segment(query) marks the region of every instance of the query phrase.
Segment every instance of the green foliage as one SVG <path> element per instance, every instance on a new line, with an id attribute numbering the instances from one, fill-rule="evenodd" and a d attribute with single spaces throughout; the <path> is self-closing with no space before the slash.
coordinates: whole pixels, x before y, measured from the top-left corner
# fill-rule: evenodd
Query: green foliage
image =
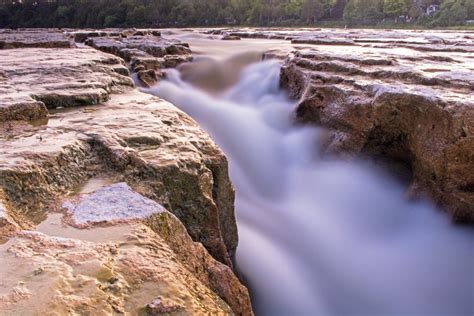
<path id="1" fill-rule="evenodd" d="M 350 0 L 345 8 L 343 16 L 345 22 L 350 25 L 368 25 L 375 24 L 383 18 L 383 0 Z"/>
<path id="2" fill-rule="evenodd" d="M 442 2 L 440 11 L 436 14 L 435 19 L 432 23 L 432 25 L 437 26 L 442 26 L 444 27 L 452 25 L 458 25 L 462 24 L 467 20 L 468 16 L 467 3 L 473 0 L 444 0 Z"/>
<path id="3" fill-rule="evenodd" d="M 405 15 L 408 11 L 408 5 L 405 0 L 384 0 L 383 5 L 383 13 L 390 17 L 397 17 L 403 15 Z"/>
<path id="4" fill-rule="evenodd" d="M 52 3 L 44 3 L 34 4 L 39 0 L 25 0 L 21 3 L 0 7 L 0 27 L 66 27 L 87 28 L 122 27 L 170 27 L 240 25 L 284 26 L 340 23 L 341 18 L 348 25 L 376 26 L 385 20 L 394 21 L 399 15 L 408 15 L 420 24 L 431 26 L 442 26 L 463 25 L 467 19 L 474 19 L 474 0 L 322 0 L 57 0 Z M 427 5 L 441 3 L 440 9 L 432 18 L 425 14 Z"/>

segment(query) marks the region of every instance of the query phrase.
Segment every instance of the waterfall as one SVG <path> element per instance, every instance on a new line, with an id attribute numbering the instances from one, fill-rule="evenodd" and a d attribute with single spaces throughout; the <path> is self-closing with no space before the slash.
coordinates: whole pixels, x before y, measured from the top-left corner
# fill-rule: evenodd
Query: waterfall
<path id="1" fill-rule="evenodd" d="M 388 176 L 372 170 L 369 165 L 359 162 L 344 162 L 320 157 L 318 149 L 319 139 L 324 130 L 320 128 L 293 125 L 294 105 L 279 88 L 280 65 L 274 61 L 264 61 L 249 65 L 240 74 L 239 80 L 230 88 L 217 94 L 208 92 L 183 81 L 178 70 L 169 70 L 167 79 L 148 91 L 173 103 L 196 120 L 222 149 L 229 159 L 231 178 L 236 190 L 236 210 L 240 240 L 236 258 L 237 265 L 251 290 L 256 315 L 351 315 L 450 316 L 474 314 L 474 234 L 470 228 L 452 226 L 446 215 L 423 201 L 409 202 L 403 198 L 403 187 Z"/>

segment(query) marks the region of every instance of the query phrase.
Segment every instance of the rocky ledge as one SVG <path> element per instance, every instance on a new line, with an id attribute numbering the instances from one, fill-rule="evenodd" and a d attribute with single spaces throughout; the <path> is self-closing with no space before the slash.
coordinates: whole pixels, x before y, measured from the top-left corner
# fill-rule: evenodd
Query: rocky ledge
<path id="1" fill-rule="evenodd" d="M 388 31 L 354 31 L 343 33 L 338 32 L 339 36 L 332 37 L 319 30 L 313 34 L 308 33 L 298 39 L 293 38 L 293 42 L 305 44 L 297 49 L 284 63 L 281 74 L 281 83 L 299 103 L 296 112 L 297 121 L 326 127 L 331 130 L 324 147 L 326 154 L 336 155 L 348 159 L 361 156 L 370 157 L 390 170 L 397 170 L 409 184 L 411 195 L 428 195 L 450 213 L 456 221 L 474 222 L 474 127 L 474 61 L 471 56 L 474 49 L 474 42 L 464 37 L 462 32 L 444 33 Z M 352 41 L 345 46 L 344 41 Z"/>
<path id="2" fill-rule="evenodd" d="M 119 36 L 121 37 L 108 36 L 92 37 L 85 40 L 85 43 L 101 51 L 113 54 L 122 58 L 126 61 L 137 75 L 137 77 L 145 86 L 149 87 L 155 84 L 162 75 L 160 69 L 165 68 L 173 68 L 182 63 L 187 62 L 192 60 L 191 51 L 188 44 L 175 40 L 162 38 L 160 34 L 152 33 L 140 33 L 140 35 L 134 35 L 129 37 Z"/>
<path id="3" fill-rule="evenodd" d="M 1 258 L 2 286 L 0 290 L 0 311 L 24 314 L 39 313 L 121 314 L 125 313 L 154 315 L 163 314 L 229 314 L 252 315 L 247 291 L 240 283 L 229 267 L 214 260 L 200 244 L 192 241 L 185 228 L 177 218 L 155 202 L 135 193 L 123 182 L 99 189 L 94 193 L 79 195 L 72 201 L 66 201 L 66 215 L 61 220 L 61 214 L 53 214 L 34 231 L 21 231 L 0 248 Z"/>
<path id="4" fill-rule="evenodd" d="M 7 311 L 47 311 L 100 314 L 128 313 L 229 314 L 252 315 L 248 292 L 232 272 L 232 260 L 238 241 L 234 210 L 234 192 L 228 176 L 227 161 L 223 153 L 189 116 L 163 100 L 138 92 L 130 74 L 131 59 L 126 61 L 119 51 L 108 51 L 100 43 L 117 42 L 114 34 L 82 35 L 84 41 L 95 40 L 91 47 L 79 43 L 68 48 L 9 47 L 0 50 L 0 242 L 2 275 L 7 276 L 0 289 L 0 309 Z M 171 39 L 161 38 L 158 33 L 138 30 L 119 41 L 146 53 L 147 46 L 164 47 L 165 56 L 189 56 L 190 48 Z M 67 31 L 65 36 L 70 40 L 74 35 Z"/>
<path id="5" fill-rule="evenodd" d="M 72 43 L 66 34 L 56 29 L 22 29 L 18 30 L 0 29 L 0 49 L 30 48 L 68 48 L 72 46 Z"/>
<path id="6" fill-rule="evenodd" d="M 0 121 L 19 120 L 31 120 L 44 118 L 48 115 L 46 108 L 70 107 L 92 105 L 107 101 L 112 93 L 119 93 L 123 90 L 135 86 L 122 59 L 88 48 L 60 49 L 30 48 L 32 49 L 14 49 L 0 50 Z"/>

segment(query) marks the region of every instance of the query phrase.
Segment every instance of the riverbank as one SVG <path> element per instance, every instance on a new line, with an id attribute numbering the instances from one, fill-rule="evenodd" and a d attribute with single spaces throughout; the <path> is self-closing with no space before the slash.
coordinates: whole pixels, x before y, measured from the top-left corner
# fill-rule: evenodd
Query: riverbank
<path id="1" fill-rule="evenodd" d="M 251 289 L 256 310 L 261 313 L 307 311 L 336 313 L 341 310 L 421 312 L 468 312 L 473 237 L 468 228 L 451 224 L 451 220 L 473 223 L 473 143 L 474 37 L 468 32 L 380 30 L 231 28 L 227 29 L 108 29 L 104 30 L 46 29 L 0 30 L 0 240 L 1 264 L 0 309 L 6 313 L 64 311 L 99 313 L 205 313 L 251 315 L 250 295 L 236 275 L 240 270 Z M 168 89 L 152 88 L 158 83 L 168 85 Z M 385 279 L 400 275 L 399 283 Z M 354 267 L 336 264 L 351 261 Z M 378 258 L 362 254 L 379 253 Z M 427 289 L 440 288 L 435 294 Z"/>

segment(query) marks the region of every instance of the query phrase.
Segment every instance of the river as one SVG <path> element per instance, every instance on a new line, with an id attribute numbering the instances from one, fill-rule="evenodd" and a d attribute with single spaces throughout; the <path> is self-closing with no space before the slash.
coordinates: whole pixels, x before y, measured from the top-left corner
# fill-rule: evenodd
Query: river
<path id="1" fill-rule="evenodd" d="M 219 54 L 200 58 L 201 66 L 180 71 L 169 70 L 167 79 L 148 91 L 173 103 L 194 118 L 211 136 L 229 158 L 231 176 L 236 192 L 236 210 L 240 239 L 236 257 L 237 267 L 251 291 L 254 308 L 257 315 L 394 315 L 405 316 L 438 315 L 443 316 L 472 315 L 474 298 L 474 236 L 471 229 L 452 225 L 446 215 L 424 201 L 409 202 L 403 197 L 404 187 L 387 175 L 374 171 L 368 163 L 331 160 L 320 157 L 318 145 L 323 130 L 316 127 L 297 126 L 293 122 L 294 103 L 279 88 L 280 62 L 271 60 L 259 61 L 248 58 L 250 50 L 263 50 L 282 43 L 260 40 L 243 40 L 237 44 L 222 43 L 193 35 L 185 39 L 199 51 L 213 51 L 212 44 Z M 207 71 L 227 78 L 225 84 L 216 85 L 224 79 L 202 76 Z M 207 84 L 193 82 L 192 78 L 207 78 Z M 281 44 L 279 51 L 291 50 L 291 45 Z M 232 53 L 226 52 L 225 45 L 236 48 Z M 237 52 L 241 57 L 228 57 Z"/>

